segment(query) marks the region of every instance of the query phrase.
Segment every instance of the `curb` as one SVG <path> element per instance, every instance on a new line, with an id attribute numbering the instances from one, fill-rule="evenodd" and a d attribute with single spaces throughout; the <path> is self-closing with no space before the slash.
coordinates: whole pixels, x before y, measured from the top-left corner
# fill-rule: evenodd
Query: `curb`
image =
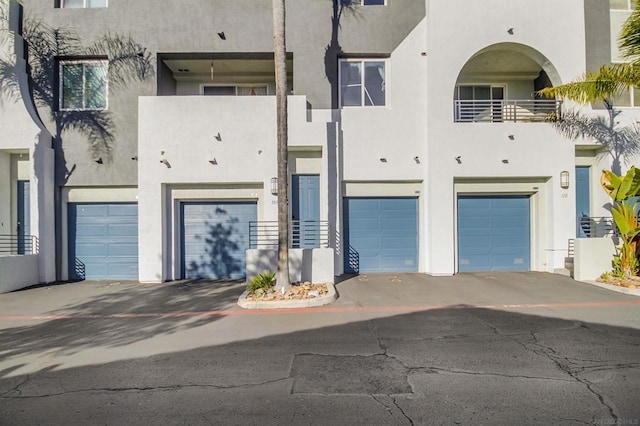
<path id="1" fill-rule="evenodd" d="M 580 282 L 596 286 L 607 290 L 625 294 L 640 297 L 640 289 L 631 289 L 624 287 L 601 283 L 594 281 L 580 281 Z"/>
<path id="2" fill-rule="evenodd" d="M 248 309 L 276 309 L 299 308 L 305 308 L 323 306 L 334 302 L 337 298 L 337 294 L 333 283 L 326 283 L 328 291 L 328 294 L 317 298 L 305 299 L 280 300 L 272 301 L 248 300 L 247 297 L 249 293 L 249 290 L 245 290 L 239 298 L 237 303 L 241 308 Z"/>

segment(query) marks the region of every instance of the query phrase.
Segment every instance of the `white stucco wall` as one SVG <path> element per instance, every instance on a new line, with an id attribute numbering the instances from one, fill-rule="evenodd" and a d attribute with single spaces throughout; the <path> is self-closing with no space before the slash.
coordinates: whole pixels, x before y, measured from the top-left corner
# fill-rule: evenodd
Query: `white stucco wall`
<path id="1" fill-rule="evenodd" d="M 583 2 L 578 0 L 557 1 L 543 0 L 533 6 L 523 1 L 500 0 L 487 7 L 485 3 L 460 0 L 429 1 L 427 16 L 438 17 L 429 21 L 427 37 L 427 141 L 429 146 L 426 212 L 427 256 L 426 273 L 448 275 L 456 272 L 456 226 L 454 180 L 495 177 L 506 183 L 515 183 L 521 178 L 534 178 L 547 181 L 545 199 L 546 211 L 537 213 L 534 220 L 544 226 L 546 232 L 535 235 L 532 269 L 552 271 L 563 266 L 567 240 L 574 233 L 575 184 L 565 191 L 559 187 L 559 173 L 563 170 L 574 171 L 574 144 L 559 136 L 549 124 L 539 123 L 453 123 L 453 95 L 457 77 L 467 61 L 478 51 L 500 43 L 513 43 L 526 46 L 525 51 L 536 52 L 537 59 L 546 58 L 540 66 L 552 65 L 563 82 L 569 81 L 584 72 L 585 63 Z M 454 160 L 459 155 L 463 163 L 459 164 Z M 513 36 L 506 31 L 513 27 Z M 555 10 L 551 17 L 547 10 Z"/>
<path id="2" fill-rule="evenodd" d="M 26 255 L 22 256 L 0 256 L 0 293 L 4 293 L 21 289 L 36 284 L 40 282 L 38 255 Z"/>
<path id="3" fill-rule="evenodd" d="M 16 196 L 16 181 L 20 172 L 20 178 L 29 180 L 31 184 L 30 199 L 31 234 L 38 238 L 40 255 L 34 258 L 36 263 L 36 278 L 30 284 L 41 282 L 51 282 L 55 280 L 55 229 L 53 197 L 54 193 L 54 171 L 53 152 L 50 135 L 39 120 L 29 96 L 22 38 L 13 32 L 17 27 L 17 3 L 11 5 L 11 28 L 2 28 L 2 31 L 9 31 L 0 48 L 0 54 L 4 60 L 15 63 L 17 70 L 17 90 L 9 97 L 5 97 L 0 104 L 0 198 L 0 204 L 4 205 L 0 210 L 0 233 L 15 233 L 15 217 L 17 213 Z M 10 176 L 4 167 L 11 169 L 10 154 L 21 154 L 28 159 L 28 165 L 23 165 Z M 7 1 L 3 1 L 2 7 L 8 10 Z M 7 21 L 2 21 L 3 27 Z"/>
<path id="4" fill-rule="evenodd" d="M 277 220 L 276 197 L 270 193 L 270 179 L 277 175 L 275 98 L 271 96 L 239 97 L 141 97 L 139 105 L 139 232 L 140 281 L 155 282 L 179 278 L 179 237 L 177 227 L 179 202 L 183 200 L 245 200 L 258 202 L 258 220 Z M 306 98 L 302 96 L 289 96 L 289 143 L 293 161 L 297 162 L 300 171 L 320 171 L 321 179 L 326 179 L 326 161 L 315 154 L 304 155 L 304 151 L 327 152 L 327 123 L 323 121 L 308 122 Z M 327 218 L 327 192 L 321 195 L 321 218 Z"/>

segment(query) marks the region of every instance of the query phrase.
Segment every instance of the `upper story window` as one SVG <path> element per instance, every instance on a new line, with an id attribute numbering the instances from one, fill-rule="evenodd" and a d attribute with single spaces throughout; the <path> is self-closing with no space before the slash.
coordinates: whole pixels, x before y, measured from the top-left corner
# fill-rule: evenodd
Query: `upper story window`
<path id="1" fill-rule="evenodd" d="M 60 0 L 60 7 L 63 8 L 104 8 L 108 6 L 108 0 Z"/>
<path id="2" fill-rule="evenodd" d="M 368 6 L 379 5 L 383 6 L 386 5 L 386 0 L 361 0 L 361 5 L 364 6 Z"/>
<path id="3" fill-rule="evenodd" d="M 60 61 L 60 110 L 103 110 L 107 108 L 108 79 L 107 80 L 108 68 L 108 64 L 106 60 L 91 60 L 87 61 Z"/>
<path id="4" fill-rule="evenodd" d="M 614 97 L 613 102 L 614 107 L 631 108 L 640 108 L 640 87 L 631 87 Z"/>
<path id="5" fill-rule="evenodd" d="M 634 0 L 610 0 L 610 10 L 620 10 L 629 11 L 634 9 Z"/>
<path id="6" fill-rule="evenodd" d="M 386 106 L 386 61 L 378 59 L 344 59 L 340 61 L 340 104 L 342 107 L 349 106 Z"/>
<path id="7" fill-rule="evenodd" d="M 266 95 L 268 94 L 267 85 L 203 85 L 201 92 L 203 95 L 222 96 L 255 96 Z"/>

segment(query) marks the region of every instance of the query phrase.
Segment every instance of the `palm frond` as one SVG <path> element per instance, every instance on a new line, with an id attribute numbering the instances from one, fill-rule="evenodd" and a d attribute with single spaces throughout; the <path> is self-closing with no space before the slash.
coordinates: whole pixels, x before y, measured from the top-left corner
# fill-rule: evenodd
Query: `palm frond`
<path id="1" fill-rule="evenodd" d="M 626 88 L 636 85 L 640 85 L 640 71 L 639 67 L 635 67 L 631 64 L 616 64 L 614 65 L 601 67 L 597 72 L 590 71 L 579 78 L 569 83 L 553 87 L 546 88 L 536 92 L 541 96 L 549 98 L 566 98 L 583 104 L 601 101 L 613 98 L 623 92 Z"/>
<path id="2" fill-rule="evenodd" d="M 111 87 L 123 88 L 133 81 L 145 81 L 153 77 L 154 71 L 152 56 L 145 48 L 135 41 L 129 36 L 108 33 L 97 40 L 94 44 L 87 48 L 86 54 L 96 56 L 107 55 L 109 63 L 109 83 Z"/>
<path id="3" fill-rule="evenodd" d="M 640 9 L 636 3 L 633 11 L 623 25 L 620 33 L 618 37 L 618 44 L 622 55 L 626 58 L 633 61 L 640 57 Z"/>

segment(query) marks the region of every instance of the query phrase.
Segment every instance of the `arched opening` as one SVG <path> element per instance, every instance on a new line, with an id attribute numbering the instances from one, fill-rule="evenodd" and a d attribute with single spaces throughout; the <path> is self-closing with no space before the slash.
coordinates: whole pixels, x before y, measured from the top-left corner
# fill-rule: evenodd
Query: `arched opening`
<path id="1" fill-rule="evenodd" d="M 468 60 L 458 75 L 454 92 L 454 122 L 544 122 L 558 119 L 560 111 L 560 101 L 541 98 L 535 93 L 543 88 L 561 84 L 558 72 L 546 57 L 536 50 L 528 46 L 515 43 L 500 43 L 485 48 L 479 51 Z"/>

